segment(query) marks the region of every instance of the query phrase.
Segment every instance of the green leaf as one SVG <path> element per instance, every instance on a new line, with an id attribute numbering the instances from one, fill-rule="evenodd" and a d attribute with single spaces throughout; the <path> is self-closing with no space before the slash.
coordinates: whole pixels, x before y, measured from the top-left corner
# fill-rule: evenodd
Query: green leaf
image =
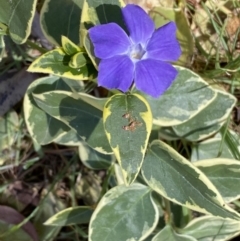
<path id="1" fill-rule="evenodd" d="M 58 145 L 73 146 L 77 146 L 77 148 L 82 141 L 82 140 L 76 132 L 72 129 L 68 127 L 68 130 L 62 133 L 56 137 L 53 141 L 55 143 L 60 144 Z M 55 123 L 55 120 L 52 122 Z M 50 117 L 50 118 L 54 119 L 51 117 Z M 64 124 L 63 122 L 62 124 Z"/>
<path id="2" fill-rule="evenodd" d="M 79 155 L 80 159 L 84 165 L 91 169 L 97 170 L 108 169 L 111 165 L 113 160 L 113 156 L 111 155 L 106 155 L 98 152 L 93 149 L 84 142 L 81 142 L 79 145 Z"/>
<path id="3" fill-rule="evenodd" d="M 240 167 L 240 162 L 236 160 L 226 159 L 221 158 L 217 158 L 215 159 L 211 159 L 199 161 L 194 163 L 194 165 L 204 173 L 215 186 L 218 190 L 222 196 L 224 200 L 228 203 L 237 199 L 240 197 L 239 187 L 240 185 L 240 177 L 239 173 Z"/>
<path id="4" fill-rule="evenodd" d="M 34 99 L 39 107 L 51 116 L 59 120 L 75 131 L 79 137 L 83 140 L 87 142 L 91 147 L 98 151 L 102 153 L 109 154 L 113 152 L 110 147 L 103 127 L 102 112 L 98 109 L 94 107 L 83 101 L 77 93 L 73 93 L 64 91 L 51 91 L 46 93 L 38 94 L 34 94 Z"/>
<path id="5" fill-rule="evenodd" d="M 115 187 L 106 193 L 99 203 L 91 218 L 89 229 L 89 241 L 108 241 L 139 240 L 144 240 L 155 228 L 157 224 L 159 216 L 159 212 L 157 207 L 152 198 L 150 189 L 147 187 L 140 184 L 134 184 L 128 187 L 123 185 Z"/>
<path id="6" fill-rule="evenodd" d="M 116 94 L 107 101 L 103 112 L 104 126 L 110 145 L 120 165 L 126 185 L 131 184 L 135 179 L 140 170 L 143 160 L 152 126 L 152 116 L 150 108 L 148 104 L 143 97 L 137 94 Z"/>
<path id="7" fill-rule="evenodd" d="M 85 86 L 83 81 L 76 81 L 72 79 L 65 78 L 61 78 L 64 82 L 71 90 L 73 92 L 77 92 L 79 94 L 85 94 L 83 93 L 87 90 L 85 90 Z"/>
<path id="8" fill-rule="evenodd" d="M 33 19 L 35 12 L 37 1 L 38 0 L 28 0 L 27 5 L 25 1 L 17 0 L 0 0 L 0 22 L 1 22 L 8 26 L 8 30 L 11 37 L 14 42 L 18 44 L 21 44 L 25 42 L 30 34 L 32 25 Z"/>
<path id="9" fill-rule="evenodd" d="M 18 116 L 16 112 L 12 110 L 10 110 L 2 117 L 0 117 L 0 165 L 4 164 L 5 161 L 9 159 L 12 153 L 11 152 L 11 147 L 15 141 L 18 135 L 19 124 L 19 120 Z"/>
<path id="10" fill-rule="evenodd" d="M 153 237 L 152 241 L 165 241 L 163 240 L 170 241 L 197 241 L 196 239 L 190 236 L 186 235 L 179 234 L 174 231 L 171 226 L 167 225 L 166 225 L 164 229 L 163 229 L 159 232 Z"/>
<path id="11" fill-rule="evenodd" d="M 158 135 L 158 137 L 154 139 L 162 139 L 170 141 L 176 140 L 180 139 L 175 133 L 172 128 L 173 127 L 160 127 Z"/>
<path id="12" fill-rule="evenodd" d="M 57 1 L 53 0 L 45 0 L 41 10 L 40 17 L 40 21 L 43 32 L 48 41 L 56 45 L 61 45 L 61 35 L 65 36 L 70 39 L 75 43 L 79 44 L 79 28 L 81 12 L 82 12 L 83 0 L 68 0 L 70 1 L 60 0 Z"/>
<path id="13" fill-rule="evenodd" d="M 224 202 L 221 196 L 216 188 L 204 174 L 187 160 L 169 146 L 163 142 L 157 140 L 152 142 L 150 147 L 146 154 L 142 167 L 142 173 L 145 180 L 150 187 L 161 195 L 175 203 L 176 203 L 202 213 L 211 213 L 212 215 L 234 219 L 240 219 L 240 217 L 238 213 L 228 207 Z"/>
<path id="14" fill-rule="evenodd" d="M 234 158 L 229 149 L 225 141 L 220 137 L 214 137 L 216 138 L 209 139 L 200 143 L 198 143 L 195 145 L 194 145 L 192 149 L 191 160 L 193 162 L 200 160 L 208 159 L 213 158 L 221 157 L 222 158 L 234 159 Z M 223 140 L 222 152 L 220 153 L 220 147 Z"/>
<path id="15" fill-rule="evenodd" d="M 177 32 L 176 34 L 180 44 L 182 52 L 181 56 L 176 63 L 177 64 L 187 66 L 185 65 L 190 65 L 190 59 L 192 56 L 194 48 L 194 44 L 192 34 L 187 20 L 185 16 L 186 16 L 184 12 L 184 8 L 179 8 L 159 7 L 155 7 L 150 11 L 149 15 L 153 20 L 155 24 L 156 28 L 158 28 L 163 25 L 170 21 L 174 21 L 176 23 L 177 27 Z"/>
<path id="16" fill-rule="evenodd" d="M 104 0 L 104 2 L 100 2 L 92 0 L 86 0 L 84 3 L 83 9 L 81 17 L 81 29 L 85 29 L 88 30 L 91 26 L 100 24 L 104 24 L 114 22 L 123 27 L 123 29 L 125 25 L 123 21 L 123 15 L 122 17 L 121 7 L 125 6 L 125 3 L 121 0 Z"/>
<path id="17" fill-rule="evenodd" d="M 16 112 L 12 110 L 9 111 L 9 112 L 2 117 L 0 117 L 0 146 L 1 150 L 3 150 L 9 148 L 14 142 L 16 138 L 18 127 L 19 129 L 19 120 L 18 116 Z"/>
<path id="18" fill-rule="evenodd" d="M 85 102 L 102 111 L 103 111 L 105 104 L 108 99 L 109 98 L 98 98 L 88 94 L 84 93 L 79 93 L 79 98 L 80 98 Z"/>
<path id="19" fill-rule="evenodd" d="M 64 36 L 62 36 L 61 39 L 62 47 L 64 51 L 66 54 L 71 56 L 81 51 L 81 48 L 72 42 L 71 40 Z"/>
<path id="20" fill-rule="evenodd" d="M 92 64 L 86 64 L 78 68 L 79 69 L 71 68 L 69 65 L 70 60 L 71 62 L 71 57 L 64 52 L 62 48 L 59 48 L 48 52 L 44 54 L 33 62 L 28 69 L 29 72 L 38 72 L 52 74 L 59 76 L 77 80 L 90 80 L 95 78 L 96 76 L 96 71 Z"/>
<path id="21" fill-rule="evenodd" d="M 65 124 L 49 115 L 40 108 L 39 108 L 32 95 L 34 91 L 37 93 L 42 93 L 53 90 L 62 90 L 71 91 L 72 89 L 77 90 L 83 89 L 80 83 L 74 80 L 63 79 L 55 76 L 40 78 L 36 80 L 29 86 L 24 98 L 23 106 L 24 110 L 25 121 L 29 132 L 32 138 L 39 144 L 44 145 L 54 141 L 55 142 L 60 144 L 69 145 L 78 145 L 79 141 L 81 140 L 75 132 Z"/>
<path id="22" fill-rule="evenodd" d="M 199 241 L 211 241 L 209 240 L 219 241 L 232 240 L 232 238 L 238 236 L 240 233 L 240 222 L 232 220 L 219 218 L 220 217 L 205 216 L 195 219 L 191 222 L 183 229 L 179 231 L 183 234 L 191 236 L 195 238 Z"/>
<path id="23" fill-rule="evenodd" d="M 83 206 L 79 206 L 77 207 L 73 207 L 65 209 L 57 213 L 53 216 L 48 219 L 44 224 L 46 225 L 55 226 L 67 226 L 76 224 L 80 224 L 89 223 L 91 217 L 93 212 L 93 210 L 91 207 Z"/>
<path id="24" fill-rule="evenodd" d="M 80 30 L 80 37 L 82 45 L 85 47 L 87 52 L 95 67 L 96 69 L 98 60 L 94 57 L 93 47 L 88 35 L 87 30 L 94 25 L 110 23 L 110 22 L 114 22 L 121 26 L 124 30 L 125 29 L 125 25 L 123 21 L 123 15 L 122 17 L 121 7 L 125 6 L 125 4 L 123 0 L 104 0 L 104 2 L 91 0 L 86 0 L 84 3 L 81 17 Z"/>
<path id="25" fill-rule="evenodd" d="M 80 29 L 80 36 L 81 42 L 84 44 L 82 44 L 84 47 L 87 53 L 89 58 L 90 58 L 93 65 L 94 65 L 95 69 L 98 69 L 98 66 L 100 61 L 96 56 L 95 58 L 94 48 L 89 36 L 88 31 L 84 29 Z"/>
<path id="26" fill-rule="evenodd" d="M 65 36 L 62 36 L 62 46 L 63 50 L 66 54 L 70 56 L 70 60 L 68 64 L 70 68 L 78 69 L 85 66 L 87 64 L 91 64 L 91 61 L 86 52 L 83 48 L 81 48 L 75 44 Z"/>
<path id="27" fill-rule="evenodd" d="M 161 96 L 157 99 L 149 96 L 145 96 L 151 108 L 153 115 L 153 123 L 157 125 L 164 126 L 171 126 L 180 124 L 185 122 L 192 118 L 200 112 L 216 98 L 216 92 L 199 76 L 193 72 L 185 68 L 174 66 L 178 71 L 177 77 L 173 83 L 167 91 Z"/>
<path id="28" fill-rule="evenodd" d="M 116 179 L 117 185 L 121 185 L 125 184 L 124 181 L 123 174 L 122 176 L 122 171 L 118 163 L 115 162 L 114 165 L 114 174 Z"/>
<path id="29" fill-rule="evenodd" d="M 72 68 L 80 68 L 87 64 L 91 62 L 87 54 L 83 52 L 80 52 L 71 57 L 71 59 L 69 63 L 69 66 Z"/>
<path id="30" fill-rule="evenodd" d="M 173 127 L 173 129 L 177 135 L 190 141 L 198 141 L 206 138 L 212 135 L 218 131 L 223 125 L 225 121 L 230 114 L 233 108 L 236 103 L 236 98 L 228 93 L 222 91 L 216 90 L 218 96 L 203 110 L 191 119 L 184 123 Z"/>

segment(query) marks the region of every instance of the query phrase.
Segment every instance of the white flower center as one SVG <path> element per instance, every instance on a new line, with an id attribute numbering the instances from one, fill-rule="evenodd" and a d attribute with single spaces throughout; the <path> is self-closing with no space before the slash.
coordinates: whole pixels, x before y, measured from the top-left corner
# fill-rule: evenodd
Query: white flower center
<path id="1" fill-rule="evenodd" d="M 144 50 L 143 46 L 139 43 L 140 44 L 132 45 L 129 52 L 129 54 L 130 56 L 133 61 L 137 61 L 141 59 L 142 59 L 142 58 L 146 51 Z"/>

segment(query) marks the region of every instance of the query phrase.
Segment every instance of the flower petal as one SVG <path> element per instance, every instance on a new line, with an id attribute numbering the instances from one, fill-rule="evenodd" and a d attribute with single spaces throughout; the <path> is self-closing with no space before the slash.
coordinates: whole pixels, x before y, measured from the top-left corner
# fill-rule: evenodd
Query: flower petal
<path id="1" fill-rule="evenodd" d="M 157 98 L 167 90 L 177 76 L 177 70 L 169 64 L 158 60 L 149 59 L 145 59 L 136 63 L 135 77 L 135 81 L 136 87 L 137 89 L 142 91 L 147 94 L 151 95 L 153 97 Z"/>
<path id="2" fill-rule="evenodd" d="M 109 89 L 118 89 L 124 92 L 128 90 L 131 85 L 133 81 L 134 65 L 130 58 L 126 55 L 118 55 L 120 56 L 115 56 L 111 58 L 102 60 L 99 65 L 98 81 L 98 85 L 101 86 L 105 87 Z"/>
<path id="3" fill-rule="evenodd" d="M 130 40 L 128 36 L 122 28 L 118 25 L 114 23 L 110 23 L 108 24 L 98 25 L 89 29 L 89 35 L 92 42 L 94 46 L 94 52 L 96 56 L 97 57 L 101 59 L 106 59 L 116 55 L 122 54 L 126 53 L 130 45 Z"/>
<path id="4" fill-rule="evenodd" d="M 180 57 L 181 53 L 181 49 L 178 41 L 176 38 L 176 32 L 177 28 L 175 22 L 171 22 L 157 29 L 153 34 L 151 39 L 150 39 L 146 49 L 147 51 L 147 57 L 149 58 L 156 59 L 164 61 L 175 61 Z"/>
<path id="5" fill-rule="evenodd" d="M 130 37 L 135 44 L 136 44 L 140 43 L 145 44 L 150 37 L 151 37 L 153 33 L 155 28 L 154 24 L 152 20 L 144 10 L 140 7 L 136 5 L 130 4 L 127 5 L 127 6 L 122 9 L 123 16 L 125 21 L 125 23 L 130 34 Z"/>

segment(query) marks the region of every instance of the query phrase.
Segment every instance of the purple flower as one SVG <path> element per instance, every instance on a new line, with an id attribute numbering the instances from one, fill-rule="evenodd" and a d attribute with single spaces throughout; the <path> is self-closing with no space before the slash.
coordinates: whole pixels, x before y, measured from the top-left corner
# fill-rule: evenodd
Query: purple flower
<path id="1" fill-rule="evenodd" d="M 127 28 L 129 32 L 129 37 L 121 27 L 114 23 L 105 24 L 92 27 L 89 31 L 90 38 L 94 46 L 94 52 L 96 56 L 101 59 L 99 66 L 98 81 L 98 85 L 111 89 L 118 89 L 124 92 L 128 91 L 134 81 L 137 89 L 154 97 L 158 97 L 167 90 L 177 75 L 177 70 L 170 64 L 164 61 L 175 61 L 181 56 L 181 50 L 179 44 L 176 38 L 176 26 L 173 21 L 155 30 L 154 23 L 143 9 L 136 5 L 129 4 L 121 10 Z"/>

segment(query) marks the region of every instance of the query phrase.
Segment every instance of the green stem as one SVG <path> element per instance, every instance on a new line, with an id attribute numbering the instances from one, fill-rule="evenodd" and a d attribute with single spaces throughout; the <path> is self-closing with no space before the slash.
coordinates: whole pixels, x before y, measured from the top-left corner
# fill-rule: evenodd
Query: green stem
<path id="1" fill-rule="evenodd" d="M 172 216 L 170 202 L 169 200 L 163 197 L 163 199 L 165 206 L 165 223 L 170 225 L 171 223 L 172 225 Z"/>
<path id="2" fill-rule="evenodd" d="M 36 49 L 43 54 L 47 52 L 48 52 L 48 50 L 39 46 L 35 43 L 29 40 L 27 40 L 26 43 L 28 45 L 34 49 Z"/>

